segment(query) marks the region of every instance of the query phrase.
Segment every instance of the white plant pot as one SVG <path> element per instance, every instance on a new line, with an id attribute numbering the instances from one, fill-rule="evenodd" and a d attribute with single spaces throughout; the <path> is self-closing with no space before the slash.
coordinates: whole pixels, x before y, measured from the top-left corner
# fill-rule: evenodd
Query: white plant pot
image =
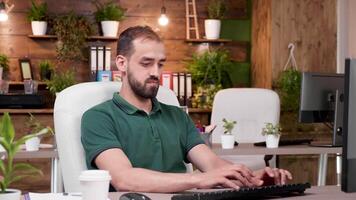
<path id="1" fill-rule="evenodd" d="M 267 135 L 266 136 L 266 147 L 269 148 L 277 148 L 279 143 L 280 135 L 281 134 L 273 135 L 269 134 Z"/>
<path id="2" fill-rule="evenodd" d="M 235 139 L 234 135 L 230 135 L 225 134 L 221 135 L 221 140 L 222 148 L 225 149 L 233 149 L 234 147 Z"/>
<path id="3" fill-rule="evenodd" d="M 20 190 L 12 189 L 8 189 L 7 188 L 6 193 L 0 193 L 0 199 L 3 200 L 20 200 L 21 195 L 21 191 Z"/>
<path id="4" fill-rule="evenodd" d="M 26 151 L 38 151 L 39 149 L 40 142 L 40 138 L 38 137 L 34 137 L 30 139 L 25 142 Z"/>
<path id="5" fill-rule="evenodd" d="M 209 19 L 205 20 L 205 31 L 206 39 L 219 39 L 220 35 L 221 21 L 216 19 Z"/>
<path id="6" fill-rule="evenodd" d="M 33 35 L 45 35 L 47 30 L 47 22 L 45 21 L 32 21 L 31 24 Z"/>
<path id="7" fill-rule="evenodd" d="M 117 35 L 119 24 L 119 22 L 117 21 L 101 21 L 102 30 L 103 32 L 103 36 L 110 37 L 116 37 Z"/>

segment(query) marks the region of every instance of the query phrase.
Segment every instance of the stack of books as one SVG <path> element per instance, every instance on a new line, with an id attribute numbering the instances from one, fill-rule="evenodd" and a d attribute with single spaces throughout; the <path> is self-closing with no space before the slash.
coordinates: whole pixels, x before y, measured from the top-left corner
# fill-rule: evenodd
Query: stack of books
<path id="1" fill-rule="evenodd" d="M 102 46 L 91 46 L 90 49 L 90 58 L 91 76 L 91 80 L 94 81 L 121 81 L 121 76 L 119 71 L 116 71 L 112 70 L 111 65 L 111 49 L 110 47 Z"/>
<path id="2" fill-rule="evenodd" d="M 163 72 L 161 75 L 161 79 L 160 77 L 161 82 L 160 84 L 164 87 L 166 87 L 174 91 L 178 99 L 181 106 L 186 106 L 191 107 L 192 89 L 192 77 L 190 73 L 180 72 Z"/>

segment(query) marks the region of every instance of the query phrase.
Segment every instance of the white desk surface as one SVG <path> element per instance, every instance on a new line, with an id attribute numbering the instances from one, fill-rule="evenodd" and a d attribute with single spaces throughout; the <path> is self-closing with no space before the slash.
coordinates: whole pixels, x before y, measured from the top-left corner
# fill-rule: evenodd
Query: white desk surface
<path id="1" fill-rule="evenodd" d="M 272 198 L 275 199 L 290 199 L 297 200 L 301 199 L 306 200 L 304 199 L 313 200 L 329 200 L 327 199 L 336 200 L 352 199 L 355 200 L 356 198 L 356 193 L 346 193 L 342 192 L 340 187 L 336 186 L 326 186 L 316 187 L 316 186 L 306 190 L 304 195 L 298 196 L 279 198 Z M 173 194 L 153 193 L 144 193 L 153 200 L 170 200 Z M 119 200 L 119 197 L 125 192 L 117 192 L 115 193 L 110 193 L 109 196 L 111 200 Z"/>
<path id="2" fill-rule="evenodd" d="M 269 148 L 257 146 L 255 146 L 252 144 L 248 144 L 244 143 L 246 144 L 240 144 L 232 149 L 223 149 L 221 148 L 221 144 L 213 144 L 212 150 L 218 155 L 262 155 L 266 154 L 273 155 L 292 155 L 313 154 L 337 154 L 342 153 L 342 148 L 340 147 L 318 147 L 306 145 L 295 145 L 281 146 L 277 148 Z"/>

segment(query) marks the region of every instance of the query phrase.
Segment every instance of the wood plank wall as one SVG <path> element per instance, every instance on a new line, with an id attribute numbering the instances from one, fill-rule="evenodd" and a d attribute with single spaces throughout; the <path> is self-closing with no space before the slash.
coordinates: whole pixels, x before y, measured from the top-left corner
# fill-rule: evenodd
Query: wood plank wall
<path id="1" fill-rule="evenodd" d="M 337 30 L 336 7 L 336 0 L 258 0 L 253 2 L 253 27 L 252 66 L 253 86 L 260 87 L 271 88 L 273 80 L 277 78 L 279 73 L 283 68 L 288 58 L 289 52 L 287 47 L 290 42 L 294 43 L 296 46 L 294 53 L 298 66 L 302 71 L 323 72 L 336 72 L 336 34 Z"/>

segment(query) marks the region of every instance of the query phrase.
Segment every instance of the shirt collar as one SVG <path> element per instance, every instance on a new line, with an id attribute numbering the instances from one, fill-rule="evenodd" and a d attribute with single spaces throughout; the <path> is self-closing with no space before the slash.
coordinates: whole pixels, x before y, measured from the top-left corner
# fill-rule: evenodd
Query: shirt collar
<path id="1" fill-rule="evenodd" d="M 118 92 L 115 92 L 113 95 L 113 99 L 112 99 L 114 103 L 126 113 L 131 115 L 137 112 L 144 112 L 128 102 L 123 98 L 120 96 Z M 156 98 L 153 98 L 151 99 L 152 103 L 152 109 L 150 113 L 151 114 L 153 114 L 159 111 L 161 111 L 161 106 L 159 102 Z"/>

